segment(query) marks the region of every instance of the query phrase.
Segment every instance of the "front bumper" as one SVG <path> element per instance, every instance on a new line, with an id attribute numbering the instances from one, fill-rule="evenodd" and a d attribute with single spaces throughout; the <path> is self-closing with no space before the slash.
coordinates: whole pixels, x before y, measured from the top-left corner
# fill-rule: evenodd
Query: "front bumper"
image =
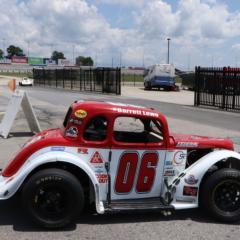
<path id="1" fill-rule="evenodd" d="M 8 199 L 14 195 L 17 191 L 18 189 L 21 185 L 24 180 L 23 178 L 19 178 L 14 176 L 10 177 L 3 177 L 1 174 L 0 177 L 0 200 L 4 200 Z"/>

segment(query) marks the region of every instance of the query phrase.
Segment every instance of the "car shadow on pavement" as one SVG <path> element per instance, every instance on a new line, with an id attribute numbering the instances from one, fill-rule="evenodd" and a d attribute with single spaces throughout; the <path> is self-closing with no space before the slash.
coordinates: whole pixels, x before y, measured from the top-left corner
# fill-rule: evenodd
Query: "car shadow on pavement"
<path id="1" fill-rule="evenodd" d="M 100 225 L 107 224 L 105 225 L 111 224 L 128 223 L 151 222 L 161 222 L 181 220 L 183 221 L 186 220 L 190 220 L 194 222 L 213 224 L 221 224 L 226 225 L 226 223 L 217 222 L 217 221 L 209 216 L 203 211 L 199 209 L 193 209 L 189 210 L 174 211 L 171 216 L 165 216 L 160 212 L 156 212 L 134 213 L 134 212 L 125 214 L 127 213 L 109 214 L 103 215 L 91 214 L 93 215 L 87 214 L 78 219 L 77 224 L 85 224 Z M 228 225 L 239 225 L 240 222 L 236 222 L 234 223 L 228 223 Z"/>
<path id="2" fill-rule="evenodd" d="M 0 201 L 0 226 L 12 225 L 14 231 L 25 232 L 49 232 L 49 230 L 42 227 L 38 226 L 33 222 L 31 220 L 26 213 L 22 207 L 20 197 L 18 196 L 19 197 L 15 197 L 8 200 Z M 72 224 L 66 228 L 62 228 L 58 230 L 53 230 L 54 232 L 59 231 L 74 231 L 76 228 L 76 224 Z"/>
<path id="3" fill-rule="evenodd" d="M 150 213 L 134 213 L 122 214 L 124 213 L 113 214 L 101 215 L 86 213 L 83 214 L 77 219 L 76 224 L 72 224 L 66 228 L 62 228 L 58 230 L 51 230 L 40 227 L 31 221 L 24 210 L 21 206 L 20 197 L 15 197 L 5 201 L 0 201 L 0 226 L 8 225 L 12 225 L 14 231 L 25 232 L 30 232 L 69 231 L 74 231 L 78 225 L 108 225 L 126 223 L 155 222 L 164 222 L 178 220 L 188 220 L 205 223 L 212 224 L 226 224 L 224 223 L 218 223 L 213 219 L 207 216 L 201 211 L 197 209 L 193 210 L 187 210 L 174 212 L 171 216 L 164 217 L 160 212 Z M 233 223 L 230 225 L 239 225 L 239 221 L 238 223 Z"/>

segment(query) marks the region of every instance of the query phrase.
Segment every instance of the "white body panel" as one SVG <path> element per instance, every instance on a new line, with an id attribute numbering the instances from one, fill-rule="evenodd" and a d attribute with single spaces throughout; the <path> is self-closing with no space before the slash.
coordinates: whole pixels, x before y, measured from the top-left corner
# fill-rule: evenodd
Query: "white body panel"
<path id="1" fill-rule="evenodd" d="M 236 152 L 232 151 L 225 150 L 221 150 L 219 151 L 215 151 L 211 153 L 208 154 L 200 159 L 188 168 L 182 172 L 187 174 L 184 177 L 180 178 L 180 182 L 176 187 L 176 191 L 173 203 L 172 204 L 175 208 L 176 209 L 184 209 L 198 207 L 199 205 L 199 189 L 202 179 L 207 171 L 215 164 L 220 161 L 225 160 L 223 159 L 234 158 L 240 160 L 240 154 Z M 183 194 L 183 190 L 184 186 L 196 187 L 198 189 L 198 193 L 196 197 L 188 196 L 184 196 Z M 187 184 L 185 180 L 189 177 L 189 175 L 193 176 L 197 180 L 197 184 L 190 184 L 192 185 Z M 185 199 L 185 204 L 184 202 Z"/>
<path id="2" fill-rule="evenodd" d="M 162 186 L 163 172 L 163 168 L 165 159 L 165 155 L 166 151 L 164 150 L 157 151 L 153 150 L 129 150 L 123 149 L 121 150 L 112 150 L 111 172 L 110 170 L 112 180 L 111 183 L 111 199 L 113 200 L 124 199 L 133 199 L 144 198 L 159 197 L 161 194 Z M 131 191 L 127 193 L 117 193 L 115 190 L 117 173 L 119 168 L 119 161 L 121 157 L 124 153 L 137 153 L 138 155 L 138 160 L 136 173 L 134 177 L 134 182 Z M 158 156 L 158 162 L 156 167 L 154 167 L 155 171 L 154 183 L 150 191 L 145 193 L 141 193 L 137 192 L 136 187 L 137 182 L 138 178 L 139 169 L 141 164 L 141 160 L 143 156 L 146 153 L 156 153 Z"/>
<path id="3" fill-rule="evenodd" d="M 172 185 L 173 193 L 173 200 L 171 204 L 177 209 L 184 209 L 198 207 L 198 195 L 194 196 L 183 196 L 183 189 L 185 185 L 199 189 L 201 181 L 205 173 L 217 162 L 230 157 L 240 160 L 240 154 L 232 151 L 223 150 L 213 152 L 205 156 L 185 170 L 186 158 L 186 150 L 179 150 L 163 151 L 165 150 L 153 151 L 158 153 L 158 163 L 156 167 L 156 174 L 151 192 L 142 194 L 132 190 L 130 193 L 121 195 L 114 192 L 115 180 L 119 160 L 121 155 L 125 150 L 112 150 L 112 158 L 110 171 L 112 178 L 111 184 L 112 192 L 112 199 L 130 199 L 156 197 L 164 196 L 167 190 L 167 187 L 163 180 L 163 179 L 167 180 L 168 185 Z M 98 149 L 90 148 L 82 150 L 81 148 L 71 147 L 59 147 L 57 146 L 44 148 L 36 152 L 30 157 L 13 177 L 8 178 L 0 177 L 0 199 L 7 199 L 14 195 L 25 179 L 34 169 L 41 165 L 52 162 L 67 162 L 77 166 L 84 171 L 89 177 L 95 189 L 96 203 L 97 212 L 102 214 L 104 211 L 103 202 L 107 200 L 108 184 L 106 177 L 105 163 L 108 162 L 110 149 Z M 198 183 L 189 185 L 185 180 L 189 175 L 193 175 L 197 182 Z M 97 153 L 101 161 L 93 161 L 94 155 Z M 135 151 L 141 157 L 146 150 L 139 151 Z M 167 175 L 172 172 L 169 170 L 173 170 L 174 174 L 171 176 L 164 176 L 168 170 Z M 172 183 L 178 179 L 179 183 L 176 185 Z M 184 173 L 185 177 L 178 177 Z M 146 152 L 153 152 L 152 149 Z M 137 175 L 136 173 L 135 182 L 136 182 Z"/>

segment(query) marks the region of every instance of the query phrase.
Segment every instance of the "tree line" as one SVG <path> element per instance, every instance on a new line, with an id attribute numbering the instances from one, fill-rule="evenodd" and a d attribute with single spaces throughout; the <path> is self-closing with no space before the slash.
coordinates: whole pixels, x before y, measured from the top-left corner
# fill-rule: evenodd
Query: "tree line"
<path id="1" fill-rule="evenodd" d="M 0 59 L 4 58 L 5 57 L 10 60 L 13 56 L 26 57 L 26 55 L 23 50 L 19 47 L 18 46 L 10 45 L 7 49 L 7 56 L 1 48 L 0 51 Z M 94 63 L 93 59 L 89 56 L 88 57 L 82 56 L 78 56 L 75 60 L 75 64 L 78 66 L 93 66 L 94 64 Z M 65 59 L 65 57 L 63 52 L 57 51 L 56 50 L 52 52 L 51 59 L 57 62 L 59 58 L 60 59 Z"/>

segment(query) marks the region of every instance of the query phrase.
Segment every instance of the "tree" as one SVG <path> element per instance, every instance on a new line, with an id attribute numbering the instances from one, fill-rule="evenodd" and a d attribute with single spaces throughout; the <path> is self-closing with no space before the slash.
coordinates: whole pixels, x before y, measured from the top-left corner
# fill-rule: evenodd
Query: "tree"
<path id="1" fill-rule="evenodd" d="M 65 59 L 65 57 L 63 53 L 62 52 L 54 51 L 53 52 L 51 58 L 53 60 L 57 61 L 59 59 Z"/>
<path id="2" fill-rule="evenodd" d="M 24 54 L 22 49 L 16 46 L 12 45 L 10 45 L 7 49 L 7 53 L 8 53 L 7 57 L 10 59 L 14 56 L 25 56 L 25 54 Z"/>
<path id="3" fill-rule="evenodd" d="M 2 49 L 0 49 L 0 59 L 4 57 L 4 55 L 3 57 L 4 53 Z"/>
<path id="4" fill-rule="evenodd" d="M 91 57 L 78 56 L 76 59 L 76 65 L 79 66 L 93 66 L 94 64 L 94 62 Z"/>

